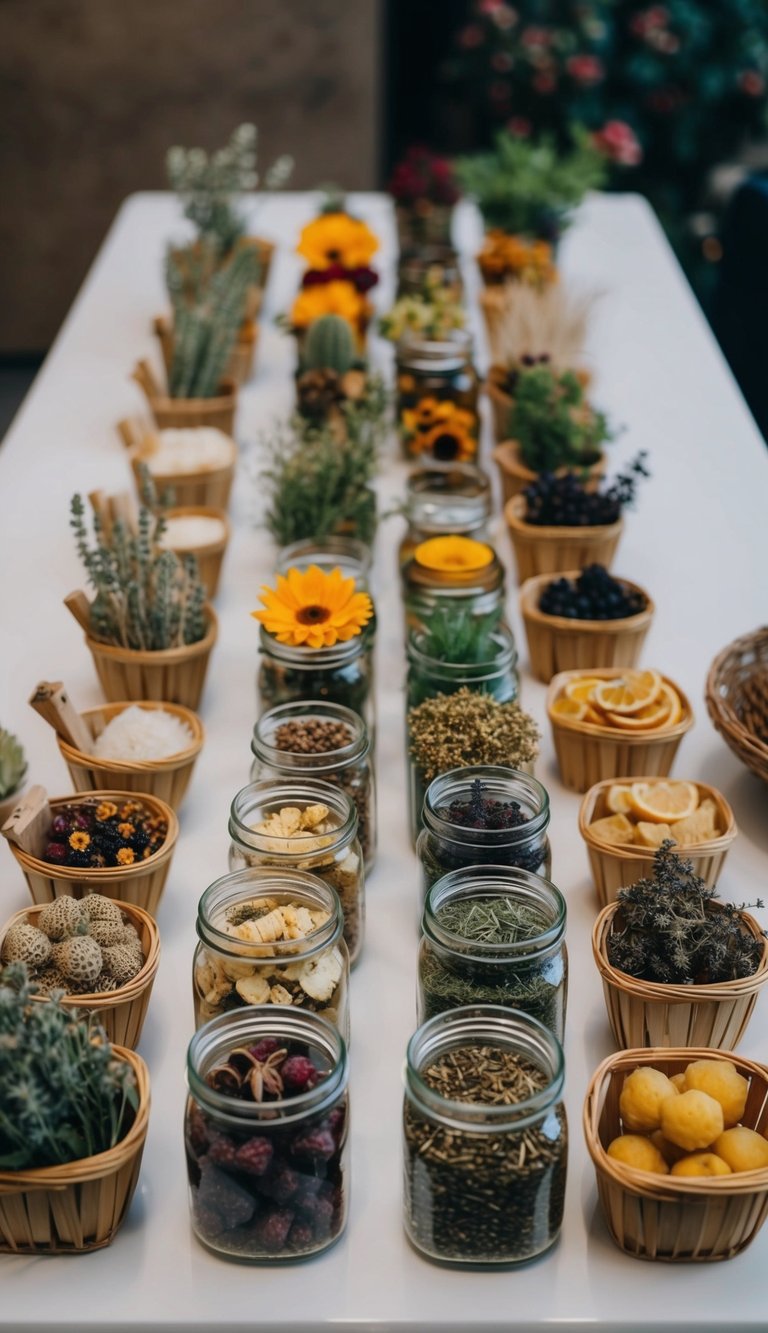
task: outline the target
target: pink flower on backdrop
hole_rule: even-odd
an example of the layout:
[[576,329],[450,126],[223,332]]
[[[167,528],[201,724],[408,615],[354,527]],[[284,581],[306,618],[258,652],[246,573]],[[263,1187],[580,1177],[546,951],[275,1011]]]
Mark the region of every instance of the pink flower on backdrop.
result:
[[550,44],[551,36],[551,31],[547,28],[543,27],[527,26],[520,35],[521,44],[526,47],[545,47]]
[[749,96],[758,97],[764,93],[766,85],[762,76],[756,70],[748,70],[740,74],[738,81],[741,91]]
[[489,16],[493,16],[504,0],[479,0],[478,11],[481,15]]
[[532,85],[535,91],[542,95],[549,95],[556,89],[557,83],[556,77],[551,72],[540,72],[535,75],[532,81]]
[[607,122],[593,137],[596,145],[605,155],[610,160],[618,165],[630,167],[637,166],[642,161],[643,150],[631,127],[623,121],[613,120]]
[[570,56],[566,62],[566,69],[569,75],[578,83],[589,86],[599,83],[603,80],[605,72],[601,60],[595,56],[583,53]]
[[491,59],[491,66],[496,72],[503,73],[509,72],[513,67],[514,62],[512,56],[506,52],[501,51],[494,53]]
[[473,49],[483,44],[484,40],[484,33],[482,28],[477,24],[470,24],[463,28],[458,35],[458,39],[459,45],[466,49]]
[[514,135],[521,138],[526,138],[530,136],[532,128],[532,124],[527,118],[520,116],[513,116],[507,123],[507,129]]

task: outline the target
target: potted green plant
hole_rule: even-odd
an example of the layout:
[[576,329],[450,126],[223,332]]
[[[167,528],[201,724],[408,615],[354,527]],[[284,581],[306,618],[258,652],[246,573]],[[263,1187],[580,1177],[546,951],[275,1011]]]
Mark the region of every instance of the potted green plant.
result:
[[297,404],[299,413],[310,422],[317,424],[331,421],[344,428],[344,404],[355,408],[359,407],[369,413],[383,408],[386,397],[383,381],[380,376],[372,373],[356,348],[352,327],[344,317],[331,314],[319,317],[309,325],[302,347],[299,366],[296,376]]

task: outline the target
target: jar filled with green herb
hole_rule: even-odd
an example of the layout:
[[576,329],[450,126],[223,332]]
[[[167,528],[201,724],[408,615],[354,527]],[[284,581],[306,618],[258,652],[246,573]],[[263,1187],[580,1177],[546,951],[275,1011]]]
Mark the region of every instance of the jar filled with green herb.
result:
[[503,702],[516,699],[519,689],[516,645],[511,629],[500,623],[499,611],[484,617],[472,615],[469,611],[440,606],[434,610],[421,628],[410,631],[407,642],[408,669],[406,691],[407,707],[411,708],[438,694],[449,695],[464,686],[475,692],[486,693]]
[[359,714],[366,724],[372,737],[375,724],[373,677],[373,641],[366,632],[327,647],[314,648],[281,643],[262,627],[260,634],[260,663],[257,684],[260,712],[279,705],[312,699],[326,701],[344,706]]
[[376,804],[374,774],[366,725],[359,715],[341,705],[314,701],[307,701],[273,707],[261,716],[254,728],[251,747],[254,758],[251,768],[251,781],[269,778],[315,778],[341,788],[353,801],[358,813],[358,830],[367,872],[371,870],[375,861],[376,841]]
[[402,566],[401,574],[407,627],[415,628],[423,624],[439,605],[481,616],[503,612],[505,591],[505,576],[503,567],[494,549],[486,543],[460,536],[439,536],[419,544]]
[[494,866],[472,866],[442,876],[428,892],[424,909],[418,967],[418,1019],[420,1023],[457,1006],[472,1004],[496,1004],[523,1012],[539,1021],[563,1041],[567,993],[566,906],[562,895],[552,882],[522,869]]
[[431,464],[412,469],[407,481],[404,513],[408,527],[399,547],[399,563],[401,567],[420,543],[437,536],[461,536],[484,542],[487,538],[487,526],[491,517],[492,498],[489,478],[480,468],[470,463]]
[[445,874],[466,867],[492,865],[520,868],[548,878],[551,870],[551,851],[547,833],[550,817],[549,798],[543,786],[529,774],[502,767],[476,767],[451,771],[435,779],[427,789],[422,812],[423,827],[415,847],[422,864],[424,894]]
[[442,1263],[503,1266],[525,1262],[547,1251],[556,1241],[562,1224],[567,1166],[567,1120],[562,1098],[565,1061],[557,1038],[535,1018],[489,1004],[455,1009],[432,1018],[417,1030],[408,1045],[405,1075],[404,1116],[404,1224],[409,1239],[424,1256]]

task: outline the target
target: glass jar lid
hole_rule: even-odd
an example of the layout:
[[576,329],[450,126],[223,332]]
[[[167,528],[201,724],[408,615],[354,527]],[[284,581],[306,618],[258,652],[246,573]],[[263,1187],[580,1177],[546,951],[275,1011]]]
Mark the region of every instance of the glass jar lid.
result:
[[289,667],[293,670],[317,671],[334,669],[345,666],[367,652],[371,644],[371,634],[366,632],[368,625],[362,631],[346,641],[340,641],[330,647],[310,648],[305,645],[297,646],[282,643],[261,624],[260,629],[260,650],[264,655]]
[[424,373],[447,372],[461,369],[471,360],[473,351],[473,341],[471,332],[467,329],[453,329],[442,337],[431,339],[416,331],[406,330],[397,345],[396,356],[398,367]]
[[[369,753],[370,743],[365,723],[358,714],[343,705],[321,701],[310,700],[279,705],[264,712],[254,726],[251,749],[256,759],[273,768],[294,767],[301,770],[311,769],[313,773],[334,772],[350,764],[362,762]],[[298,721],[310,724],[314,721],[336,724],[349,735],[349,741],[335,748],[321,751],[291,750],[277,745],[277,734],[280,728],[289,723]]]
[[488,476],[478,467],[467,462],[419,467],[412,472],[407,481],[405,509],[407,519],[412,526],[428,535],[459,534],[475,531],[486,524],[491,514],[491,486]]
[[[205,890],[199,901],[196,928],[199,939],[208,947],[221,954],[236,955],[248,960],[300,957],[305,961],[336,943],[342,934],[343,914],[337,893],[319,877],[306,871],[287,869],[278,873],[265,867],[246,867],[221,877]],[[260,941],[240,938],[225,928],[230,914],[250,900],[266,898],[276,907],[293,904],[324,912],[327,919],[314,929],[292,940]]]
[[278,553],[277,573],[286,576],[290,568],[297,568],[304,572],[313,564],[328,574],[335,568],[340,568],[344,578],[354,578],[357,589],[367,591],[370,580],[372,561],[372,550],[363,542],[350,537],[329,536],[320,541],[301,540],[282,547]]

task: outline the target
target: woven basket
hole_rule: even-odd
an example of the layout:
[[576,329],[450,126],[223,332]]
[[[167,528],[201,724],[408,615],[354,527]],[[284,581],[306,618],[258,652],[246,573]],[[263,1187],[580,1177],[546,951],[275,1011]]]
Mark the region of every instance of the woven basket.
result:
[[[162,473],[152,472],[151,476],[159,496],[172,492],[174,508],[211,508],[226,512],[234,479],[238,453],[235,441],[230,441],[230,462],[223,467],[206,469],[188,473]],[[137,489],[141,490],[141,468],[156,450],[159,442],[154,432],[133,419],[122,419],[116,427],[121,438],[130,451],[129,457]]]
[[[531,671],[536,678],[547,684],[557,672],[573,669],[590,669],[594,667],[610,667],[633,668],[637,663],[655,611],[653,600],[640,586],[627,580],[619,580],[627,591],[642,594],[646,602],[645,610],[635,615],[610,621],[574,620],[541,612],[538,605],[542,592],[552,583],[552,575],[545,574],[529,578],[521,587],[519,601],[527,639]],[[573,580],[579,576],[579,570],[565,570],[559,576]]]
[[[80,898],[91,892],[114,898],[119,903],[140,907],[154,917],[165,885],[179,832],[178,819],[169,805],[155,797],[142,792],[140,796],[143,804],[167,821],[167,835],[162,845],[152,857],[129,866],[94,868],[65,867],[46,862],[25,851],[9,839],[8,844],[24,874],[34,904],[44,905],[62,894]],[[137,793],[111,790],[98,790],[88,794],[96,799],[115,802],[136,799]],[[49,799],[51,811],[72,802],[72,795]]]
[[231,535],[231,526],[225,510],[201,505],[189,505],[166,509],[163,516],[168,519],[183,517],[203,517],[214,518],[220,521],[224,529],[224,535],[220,541],[203,546],[178,548],[171,545],[181,559],[186,555],[193,555],[196,559],[200,578],[206,590],[207,597],[213,600],[217,594],[223,561]]
[[[589,723],[570,720],[553,714],[552,706],[572,676],[586,674],[582,671],[560,672],[551,680],[547,696],[547,708],[562,782],[570,791],[585,792],[596,783],[607,779],[638,780],[643,778],[667,776],[671,770],[681,739],[694,723],[693,710],[687,697],[677,685],[666,677],[661,678],[676,689],[681,701],[683,712],[681,720],[675,725],[649,733],[631,733]],[[621,668],[588,668],[588,674],[604,679],[621,676]]]
[[[175,810],[179,809],[191,778],[197,757],[202,747],[205,733],[199,718],[192,710],[174,704],[142,701],[137,706],[149,712],[160,709],[176,717],[191,729],[194,739],[187,748],[168,758],[152,761],[122,761],[103,759],[77,749],[57,736],[59,749],[68,769],[75,791],[86,792],[118,785],[121,790],[152,795],[167,803]],[[98,737],[113,718],[132,705],[127,700],[84,711],[81,715],[94,738]]]
[[253,248],[257,251],[260,266],[259,281],[249,286],[246,301],[244,317],[253,320],[259,315],[262,306],[265,290],[268,282],[273,258],[275,251],[275,245],[267,239],[255,236],[245,236],[237,243],[241,246],[246,245]]
[[[121,911],[138,933],[145,959],[143,966],[132,980],[114,991],[66,995],[61,1002],[67,1007],[94,1013],[111,1042],[134,1050],[139,1041],[160,959],[160,938],[156,923],[148,913],[134,905],[116,902]],[[26,922],[36,926],[43,906],[34,906],[15,913],[0,931],[0,948],[7,933],[14,925]],[[46,996],[32,996],[33,1002],[41,1003],[46,1001]]]
[[675,1177],[638,1171],[607,1156],[607,1146],[622,1130],[618,1101],[625,1078],[635,1067],[650,1065],[670,1075],[683,1071],[695,1059],[729,1059],[750,1083],[743,1124],[764,1134],[768,1129],[768,1068],[734,1054],[703,1048],[656,1050],[632,1050],[611,1056],[597,1068],[587,1092],[583,1115],[584,1136],[596,1171],[598,1192],[608,1230],[619,1248],[633,1257],[670,1262],[709,1262],[732,1258],[750,1244],[768,1215],[768,1169],[711,1178]]
[[218,630],[218,621],[211,607],[206,605],[207,632],[203,639],[195,643],[172,649],[150,651],[136,650],[103,643],[86,634],[85,641],[91,653],[103,692],[108,702],[170,702],[197,710],[203,691],[211,652],[216,641]]
[[[258,326],[253,319],[245,319],[242,323],[225,372],[225,377],[240,386],[249,380],[255,367],[255,360],[259,334]],[[174,340],[173,325],[170,319],[164,316],[158,316],[153,319],[152,327],[160,345],[166,376],[170,376],[174,352]]]
[[[753,1012],[759,991],[768,979],[768,943],[758,923],[748,913],[742,913],[745,926],[762,945],[761,962],[753,975],[733,981],[707,985],[662,984],[637,979],[613,967],[608,960],[607,943],[617,916],[621,913],[621,904],[616,902],[606,906],[597,917],[592,934],[593,957],[602,979],[605,1002],[612,1031],[620,1048],[705,1046],[727,1050],[735,1048],[743,1036]],[[717,902],[712,903],[712,912],[723,910]]]
[[[493,458],[496,463],[502,488],[502,500],[505,505],[529,485],[536,480],[539,474],[530,470],[521,461],[519,447],[515,440],[507,439],[497,445],[493,452]],[[571,471],[576,471],[588,479],[587,484],[596,488],[605,472],[606,466],[605,455],[601,452],[597,460],[590,466],[583,468],[563,468],[556,470],[555,475],[559,476]]]
[[143,389],[157,429],[172,427],[208,427],[217,428],[229,436],[233,436],[237,401],[237,385],[231,380],[222,379],[218,395],[210,398],[173,398],[159,388],[149,365],[144,359],[137,363],[131,378]]
[[623,521],[620,517],[614,524],[579,527],[538,526],[524,521],[526,502],[524,495],[517,495],[504,506],[504,516],[515,556],[519,584],[539,574],[555,575],[564,570],[581,570],[588,565],[596,563],[610,569],[623,528]]
[[761,722],[768,737],[768,625],[731,642],[713,661],[706,681],[705,702],[712,722],[733,753],[762,780],[768,782],[768,741],[760,740],[753,726]]
[[[614,782],[610,779],[596,784],[584,795],[579,814],[579,830],[586,845],[593,879],[601,907],[614,902],[619,888],[631,886],[650,873],[655,849],[632,845],[619,846],[605,842],[591,832],[590,823],[611,813],[607,805],[607,792]],[[707,784],[696,782],[700,800],[713,799],[717,807],[722,834],[700,845],[692,844],[681,849],[681,854],[693,863],[695,873],[703,878],[708,888],[714,889],[719,879],[728,851],[738,832],[732,809],[720,792]],[[633,780],[652,783],[660,779],[642,776]]]
[[[490,375],[485,381],[483,387],[491,405],[491,411],[494,443],[498,445],[509,439],[509,424],[514,401],[511,395],[504,391],[495,379]],[[482,292],[481,305],[486,316],[482,298],[486,296],[486,292]],[[485,290],[493,292],[494,288]]]
[[145,1062],[134,1052],[115,1045],[113,1056],[130,1064],[136,1078],[139,1103],[133,1123],[124,1138],[114,1147],[105,1152],[67,1164],[30,1170],[0,1172],[0,1252],[23,1254],[75,1254],[102,1248],[110,1243],[125,1219],[137,1183],[148,1125],[150,1104],[149,1076]]

